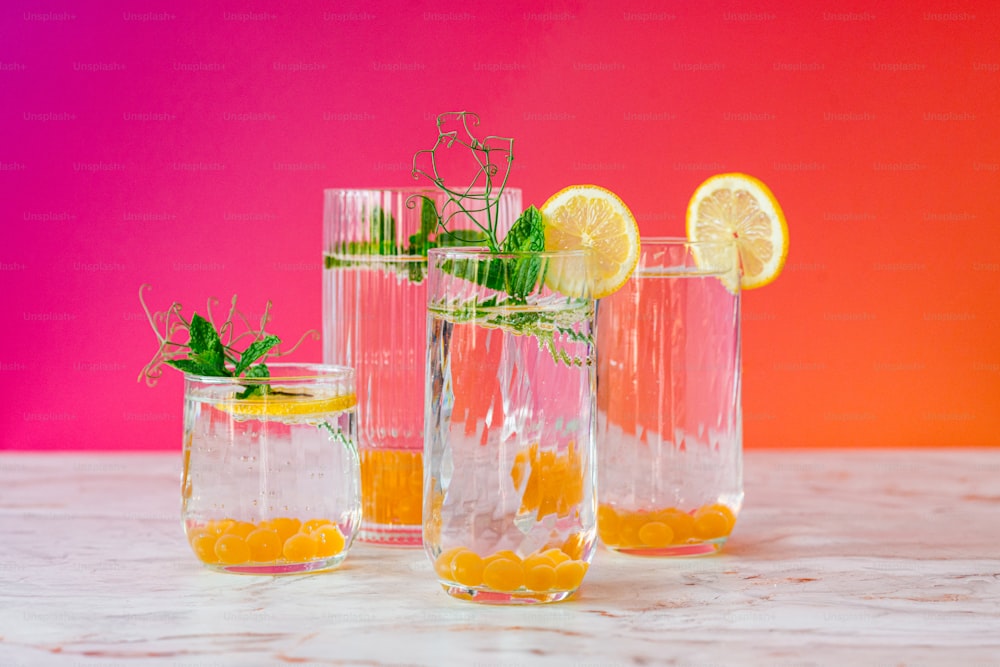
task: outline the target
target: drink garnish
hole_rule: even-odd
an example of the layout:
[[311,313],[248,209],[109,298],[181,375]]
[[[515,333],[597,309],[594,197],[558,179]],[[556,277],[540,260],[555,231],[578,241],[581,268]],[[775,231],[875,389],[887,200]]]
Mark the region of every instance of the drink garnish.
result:
[[[712,176],[697,187],[691,198],[687,210],[686,219],[687,237],[693,241],[735,241],[742,271],[740,279],[731,279],[745,290],[763,286],[775,280],[783,268],[788,253],[788,229],[784,214],[777,200],[769,188],[757,178],[741,173],[728,173]],[[715,265],[723,266],[729,261],[725,258],[716,258],[703,251],[694,255],[700,266],[710,268]]]
[[[291,353],[311,334],[315,339],[318,335],[313,331],[305,333],[292,349],[284,353],[277,349],[281,341],[279,337],[266,333],[265,328],[270,319],[271,301],[266,303],[259,325],[255,327],[236,307],[237,296],[233,295],[225,320],[216,328],[213,322],[212,306],[219,301],[210,298],[207,305],[207,318],[195,312],[186,320],[180,302],[174,302],[164,311],[152,313],[146,303],[143,292],[151,286],[145,284],[140,287],[139,298],[150,325],[159,342],[157,352],[142,370],[138,379],[143,379],[152,387],[162,375],[164,364],[191,375],[253,379],[263,379],[271,376],[265,359]],[[273,392],[268,384],[256,382],[234,396],[238,399],[245,399]],[[245,343],[245,349],[239,349]]]

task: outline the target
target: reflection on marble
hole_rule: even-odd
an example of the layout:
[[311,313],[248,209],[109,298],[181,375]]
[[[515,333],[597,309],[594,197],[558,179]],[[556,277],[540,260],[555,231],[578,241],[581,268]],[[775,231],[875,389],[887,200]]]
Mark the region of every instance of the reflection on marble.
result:
[[452,599],[437,586],[423,551],[357,545],[340,571],[280,578],[218,574],[199,566],[184,541],[179,519],[179,455],[0,454],[0,665],[477,665],[483,667],[534,665],[1000,665],[1000,449],[989,450],[827,451],[751,451],[746,454],[746,504],[734,535],[722,554],[699,559],[655,560],[599,552],[579,596],[570,602],[529,608],[485,607]]

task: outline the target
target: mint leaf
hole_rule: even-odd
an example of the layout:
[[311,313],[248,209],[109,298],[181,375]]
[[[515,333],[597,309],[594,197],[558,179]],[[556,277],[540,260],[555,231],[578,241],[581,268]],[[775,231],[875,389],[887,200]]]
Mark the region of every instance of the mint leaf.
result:
[[506,236],[501,246],[501,253],[518,253],[541,252],[545,250],[544,224],[540,211],[535,206],[529,206],[518,218]]
[[[248,387],[243,391],[236,395],[236,399],[244,399],[265,394],[269,389],[268,385],[255,384]],[[269,370],[266,365],[262,363],[255,366],[250,367],[244,375],[245,378],[266,378],[270,377]]]
[[198,362],[203,370],[202,375],[225,376],[230,374],[225,366],[225,352],[219,335],[211,323],[201,316],[195,313],[192,318],[189,330],[190,339],[189,344],[192,353],[190,358]]
[[[204,366],[201,361],[194,359],[171,359],[163,361],[168,365],[188,374],[204,376],[220,376],[217,368]],[[221,376],[229,375],[227,373]]]
[[264,338],[253,343],[241,354],[239,361],[234,369],[233,374],[237,376],[242,375],[246,369],[264,355],[272,348],[281,342],[277,336],[269,335]]
[[[537,253],[545,250],[544,224],[540,211],[531,205],[518,218],[505,238],[501,247],[502,253]],[[509,260],[506,267],[504,288],[512,297],[522,298],[531,293],[537,284],[542,262],[539,257],[525,257]]]
[[[476,262],[474,271],[470,260],[449,260],[442,263],[441,270],[472,281],[498,292],[502,291],[517,299],[522,299],[533,291],[537,284],[542,262],[540,258],[531,256],[513,259],[486,259]],[[541,213],[532,205],[521,214],[508,233],[501,247],[501,253],[536,253],[545,250],[544,228]],[[478,230],[457,230],[440,234],[438,238],[439,245],[445,245],[442,240],[451,236],[456,245],[460,245],[462,241],[472,243],[485,241],[485,236]]]

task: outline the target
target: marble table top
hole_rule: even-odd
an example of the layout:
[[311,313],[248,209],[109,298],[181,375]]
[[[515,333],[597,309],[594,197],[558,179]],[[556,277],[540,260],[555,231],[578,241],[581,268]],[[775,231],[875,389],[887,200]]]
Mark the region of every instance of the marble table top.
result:
[[622,666],[635,665],[1000,665],[1000,450],[937,449],[896,451],[754,450],[745,455],[746,503],[735,533],[723,554],[703,558],[664,560],[629,557],[599,550],[579,596],[565,603],[532,607],[486,607],[449,598],[437,585],[424,551],[357,545],[342,568],[330,573],[278,578],[218,574],[203,568],[188,550],[179,521],[179,454],[0,454],[0,665],[466,665],[489,667],[540,665]]

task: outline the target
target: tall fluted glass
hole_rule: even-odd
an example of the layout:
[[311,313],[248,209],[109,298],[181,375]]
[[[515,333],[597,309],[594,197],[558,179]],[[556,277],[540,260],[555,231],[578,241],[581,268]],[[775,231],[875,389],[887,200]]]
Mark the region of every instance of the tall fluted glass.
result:
[[360,540],[389,545],[420,546],[423,478],[423,436],[427,282],[427,248],[437,245],[474,242],[482,238],[476,224],[493,225],[501,235],[512,225],[520,211],[520,190],[506,189],[491,211],[450,216],[448,235],[437,230],[434,209],[446,216],[456,211],[437,190],[418,188],[378,189],[327,189],[324,194],[324,260],[323,309],[324,361],[353,367],[357,372],[359,435],[362,477],[363,517]]

